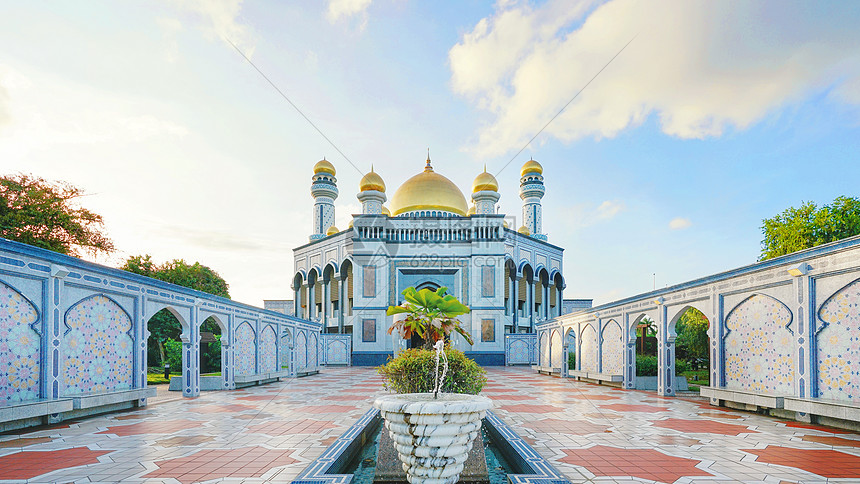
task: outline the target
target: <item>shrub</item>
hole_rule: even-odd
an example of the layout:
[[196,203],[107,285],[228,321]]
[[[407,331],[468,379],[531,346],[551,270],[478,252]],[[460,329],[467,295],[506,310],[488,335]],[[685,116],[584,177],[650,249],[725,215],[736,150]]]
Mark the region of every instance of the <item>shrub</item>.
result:
[[657,376],[658,363],[658,359],[656,356],[638,355],[636,357],[636,376]]
[[[432,392],[435,386],[434,380],[435,374],[435,351],[423,349],[408,349],[395,358],[390,360],[384,365],[377,368],[377,372],[382,376],[385,389],[399,393],[427,393]],[[452,349],[445,349],[449,364],[447,375],[442,386],[442,392],[453,393],[478,394],[487,382],[486,373],[484,369],[474,361],[466,357],[463,352]]]
[[576,359],[576,354],[571,352],[569,353],[568,354],[568,369],[575,369]]
[[688,362],[684,360],[676,359],[676,363],[675,361],[676,366],[675,371],[676,375],[680,375],[685,372],[689,371],[689,366]]
[[171,373],[177,373],[181,374],[182,370],[182,343],[179,341],[168,339],[165,344],[166,363],[170,365]]

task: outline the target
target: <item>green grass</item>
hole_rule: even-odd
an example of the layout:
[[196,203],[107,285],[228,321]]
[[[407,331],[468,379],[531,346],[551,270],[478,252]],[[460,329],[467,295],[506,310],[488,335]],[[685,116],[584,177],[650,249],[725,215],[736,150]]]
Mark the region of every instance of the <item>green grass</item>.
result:
[[699,370],[692,370],[681,373],[681,375],[686,377],[688,381],[689,389],[692,391],[699,391],[701,386],[709,386],[709,370],[705,369]]
[[163,373],[159,374],[153,373],[147,373],[147,384],[150,385],[169,384],[169,380],[165,379]]
[[223,374],[220,372],[213,372],[211,373],[207,373],[200,375],[203,376],[220,376]]

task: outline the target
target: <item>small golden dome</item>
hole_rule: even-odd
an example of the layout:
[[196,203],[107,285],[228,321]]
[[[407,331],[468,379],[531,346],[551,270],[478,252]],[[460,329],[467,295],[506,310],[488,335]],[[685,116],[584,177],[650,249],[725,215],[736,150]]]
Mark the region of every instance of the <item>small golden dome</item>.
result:
[[536,161],[531,159],[523,165],[521,171],[521,176],[525,176],[528,173],[533,173],[542,174],[543,170],[542,165]]
[[334,235],[340,232],[340,231],[336,226],[332,225],[326,232],[326,236],[329,236]]
[[385,192],[386,188],[385,184],[381,176],[374,172],[372,167],[371,171],[365,175],[360,181],[359,187],[361,192],[366,191],[374,190],[376,191]]
[[469,207],[467,214],[469,216],[475,215],[476,213],[476,207],[477,206],[473,205]]
[[484,172],[480,173],[475,179],[473,183],[473,193],[476,193],[480,191],[490,191],[497,192],[499,187],[498,183],[495,177],[491,174],[486,171],[486,165],[484,168]]
[[315,174],[323,173],[327,173],[333,176],[337,174],[334,166],[330,162],[324,159],[317,162],[314,166],[313,170]]
[[394,217],[403,213],[425,210],[431,211],[435,210],[449,212],[462,216],[466,216],[468,208],[464,195],[454,183],[443,175],[434,172],[428,156],[427,163],[423,172],[411,177],[398,188],[391,199],[391,212]]
[[503,220],[503,227],[507,229],[508,227],[509,229],[509,225],[508,222]]
[[387,207],[383,206],[382,207],[381,212],[382,214],[390,217],[391,216],[391,212],[390,211]]
[[354,225],[354,220],[351,219],[348,224],[348,229],[352,229]]
[[528,228],[524,225],[518,229],[518,231],[519,233],[525,235],[530,235],[530,232]]

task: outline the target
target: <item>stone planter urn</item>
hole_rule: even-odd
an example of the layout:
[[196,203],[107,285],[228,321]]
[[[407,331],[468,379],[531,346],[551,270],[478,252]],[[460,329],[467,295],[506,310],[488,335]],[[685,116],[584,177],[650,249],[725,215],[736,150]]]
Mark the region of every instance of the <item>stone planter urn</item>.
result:
[[489,398],[477,395],[441,393],[435,399],[433,393],[383,395],[375,400],[374,407],[379,409],[407,476],[407,480],[412,484],[452,484],[457,482],[474,440],[481,428],[481,421],[493,404]]

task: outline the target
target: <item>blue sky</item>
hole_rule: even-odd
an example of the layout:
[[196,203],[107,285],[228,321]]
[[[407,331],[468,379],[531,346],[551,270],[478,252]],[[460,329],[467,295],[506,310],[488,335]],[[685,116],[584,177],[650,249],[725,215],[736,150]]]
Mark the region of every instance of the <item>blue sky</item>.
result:
[[[565,248],[566,297],[587,297],[601,303],[652,289],[654,273],[658,288],[753,262],[758,257],[761,220],[807,200],[826,204],[838,195],[856,196],[860,169],[860,6],[850,2],[639,2],[635,1],[445,2],[334,0],[327,2],[270,2],[182,0],[138,2],[0,2],[0,173],[25,172],[78,185],[90,194],[80,202],[102,215],[119,251],[96,261],[116,266],[131,254],[150,253],[159,261],[182,257],[211,266],[229,281],[234,298],[249,303],[289,297],[293,247],[306,243],[311,225],[310,168],[325,155],[338,169],[337,225],[343,229],[360,206],[354,196],[360,176],[373,164],[393,193],[402,181],[421,170],[429,146],[436,169],[456,182],[466,194],[484,164],[499,177],[503,213],[519,214],[518,167],[532,156],[545,166],[544,228],[551,242]],[[357,171],[303,119],[222,38],[234,41],[357,167]],[[632,42],[534,142],[513,156],[633,36]]]

